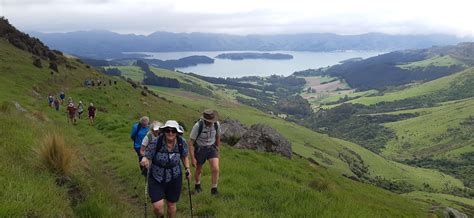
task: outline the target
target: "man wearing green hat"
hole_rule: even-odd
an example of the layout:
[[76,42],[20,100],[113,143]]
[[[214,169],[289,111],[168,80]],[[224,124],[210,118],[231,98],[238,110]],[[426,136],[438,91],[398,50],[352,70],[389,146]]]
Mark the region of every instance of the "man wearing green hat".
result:
[[196,167],[195,176],[195,192],[199,193],[202,191],[200,179],[201,179],[202,168],[207,159],[209,161],[212,174],[211,194],[215,195],[219,194],[217,189],[219,174],[219,155],[220,137],[221,133],[220,129],[220,125],[218,121],[218,112],[207,108],[202,114],[201,118],[193,127],[190,134],[189,147],[192,160],[192,165]]

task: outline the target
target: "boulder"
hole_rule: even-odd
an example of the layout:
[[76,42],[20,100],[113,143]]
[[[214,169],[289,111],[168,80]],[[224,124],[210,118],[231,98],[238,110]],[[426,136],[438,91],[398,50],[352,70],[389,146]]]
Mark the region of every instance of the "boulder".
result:
[[17,110],[21,112],[27,112],[27,110],[22,107],[19,103],[15,101],[14,104]]
[[233,147],[240,148],[254,149],[256,150],[270,152],[279,153],[284,156],[288,158],[292,157],[292,146],[290,142],[279,133],[275,130],[269,126],[262,124],[253,124],[250,128],[241,138],[237,144]]
[[455,209],[450,207],[446,207],[446,209],[444,211],[444,217],[447,218],[468,218],[468,216],[466,214],[462,213]]
[[230,145],[234,145],[241,139],[244,134],[248,129],[247,127],[242,124],[237,120],[233,120],[228,118],[221,123],[221,139],[222,141],[227,143]]

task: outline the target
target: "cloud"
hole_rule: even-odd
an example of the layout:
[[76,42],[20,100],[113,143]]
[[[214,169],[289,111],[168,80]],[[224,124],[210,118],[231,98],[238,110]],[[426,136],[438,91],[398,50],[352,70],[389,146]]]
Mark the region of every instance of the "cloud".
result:
[[49,32],[62,32],[78,30],[103,29],[125,33],[139,33],[144,34],[156,31],[189,32],[211,32],[241,34],[264,34],[314,32],[330,32],[344,34],[356,34],[368,32],[382,32],[395,34],[444,33],[462,35],[474,35],[474,24],[470,22],[474,17],[474,13],[470,13],[470,1],[462,0],[452,0],[448,2],[419,0],[419,1],[400,0],[391,2],[370,0],[346,1],[342,0],[320,1],[296,0],[289,1],[271,0],[242,0],[236,1],[192,0],[74,0],[0,0],[2,9],[0,13],[4,15],[14,24],[24,30],[35,30]]

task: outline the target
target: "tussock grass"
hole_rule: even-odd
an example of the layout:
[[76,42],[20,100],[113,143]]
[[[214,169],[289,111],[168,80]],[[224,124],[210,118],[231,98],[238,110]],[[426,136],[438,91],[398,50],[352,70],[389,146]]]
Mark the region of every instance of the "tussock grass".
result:
[[44,122],[49,121],[49,119],[46,114],[40,111],[33,111],[32,115],[38,120]]
[[13,107],[11,104],[11,103],[5,101],[1,103],[0,106],[0,112],[4,113],[8,113],[12,111]]
[[49,134],[44,137],[42,145],[36,150],[37,155],[40,161],[40,166],[54,173],[65,176],[70,174],[71,168],[71,162],[73,154],[73,150],[66,145],[63,135],[53,134]]
[[319,192],[328,191],[330,188],[330,183],[324,180],[314,180],[309,183],[309,187]]

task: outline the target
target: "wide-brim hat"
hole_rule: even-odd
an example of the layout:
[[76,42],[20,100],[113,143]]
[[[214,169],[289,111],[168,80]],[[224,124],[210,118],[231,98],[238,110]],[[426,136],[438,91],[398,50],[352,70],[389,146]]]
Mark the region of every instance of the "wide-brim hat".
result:
[[155,120],[152,124],[152,130],[154,131],[158,131],[161,127],[162,126],[164,125],[160,122],[156,121]]
[[159,128],[161,129],[170,128],[174,128],[176,129],[178,133],[183,133],[183,132],[179,127],[179,125],[177,121],[173,120],[168,120],[164,125]]
[[218,119],[218,112],[214,110],[209,109],[205,109],[207,110],[204,110],[202,114],[201,119],[206,121],[209,122],[213,123],[217,121]]

